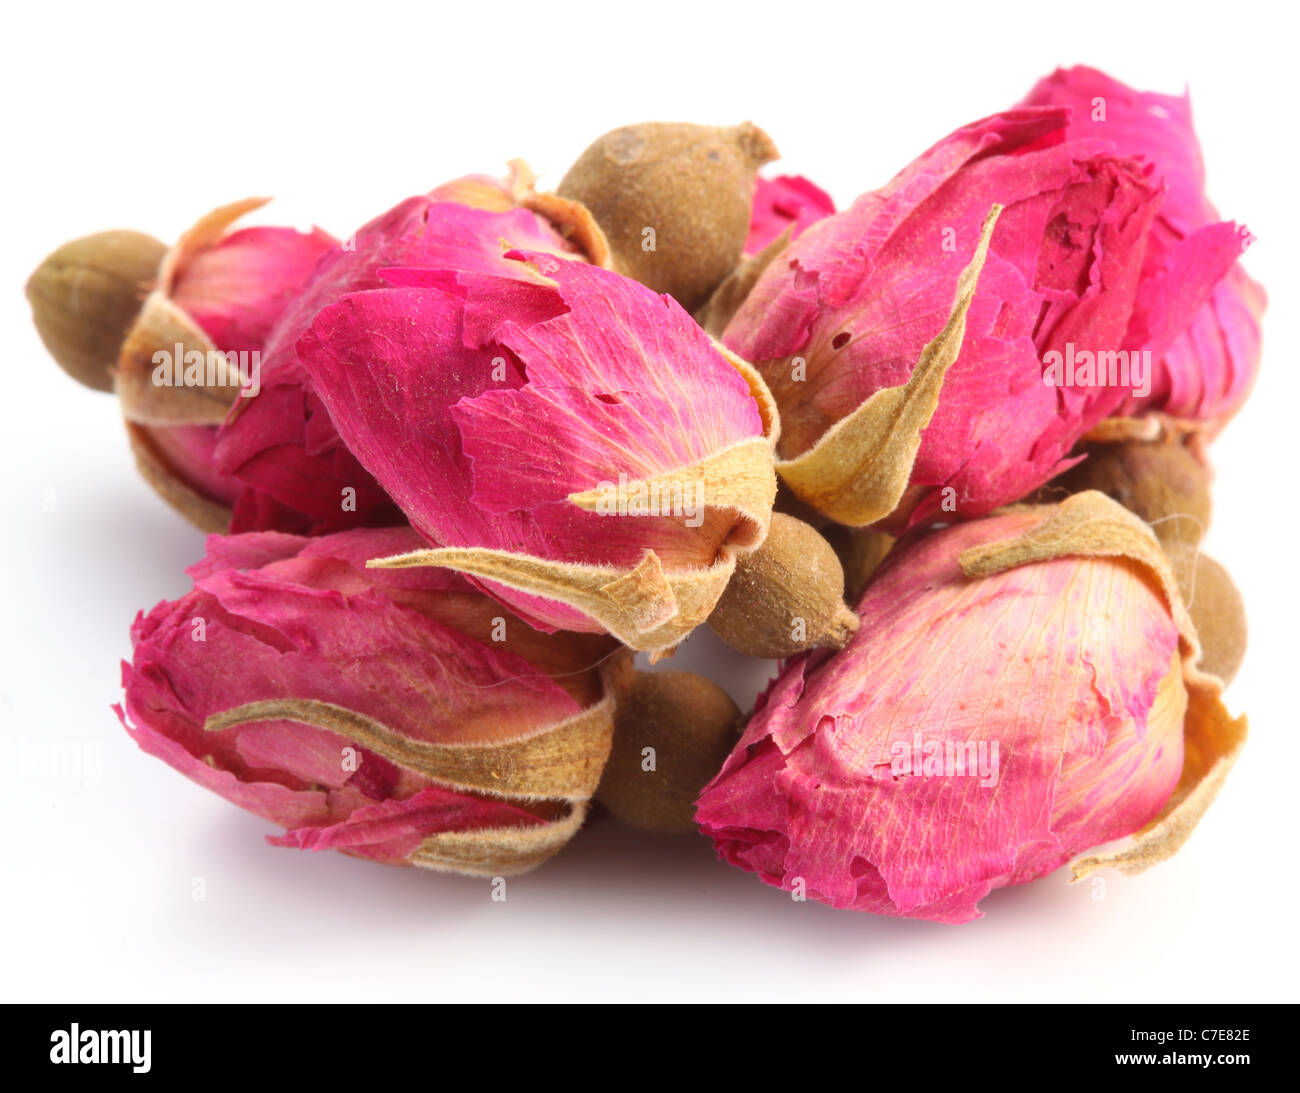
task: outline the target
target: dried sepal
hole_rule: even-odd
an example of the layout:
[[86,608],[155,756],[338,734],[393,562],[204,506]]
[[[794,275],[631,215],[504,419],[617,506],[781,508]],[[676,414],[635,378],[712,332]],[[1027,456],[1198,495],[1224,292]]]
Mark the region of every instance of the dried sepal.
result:
[[130,447],[140,474],[162,499],[199,530],[210,533],[224,533],[230,527],[231,513],[230,507],[208,497],[190,485],[178,474],[159,450],[154,438],[148,429],[127,420],[126,426]]
[[[151,426],[187,424],[221,424],[239,392],[239,379],[224,356],[187,313],[175,305],[160,289],[151,293],[123,344],[115,372],[116,391],[126,421]],[[189,360],[194,382],[155,382],[155,373],[159,367],[184,373]],[[209,375],[215,382],[208,385]]]
[[424,869],[474,876],[509,876],[526,872],[541,864],[565,846],[580,829],[588,810],[587,801],[573,802],[562,809],[557,817],[537,826],[490,828],[464,832],[444,832],[429,836],[410,855],[411,864]]
[[[775,477],[771,468],[772,441],[764,437],[745,441],[714,453],[691,466],[642,480],[624,483],[623,490],[651,495],[673,496],[673,492],[702,487],[706,509],[730,511],[741,518],[727,545],[742,550],[759,546],[767,532],[776,491]],[[571,494],[567,500],[586,511],[603,512],[617,502],[618,487],[606,486]]]
[[201,253],[217,245],[235,222],[244,216],[268,204],[271,199],[255,197],[238,200],[219,207],[202,216],[197,222],[183,233],[164,258],[159,271],[159,290],[168,296],[175,289],[177,280],[187,266]]
[[966,315],[972,301],[1001,206],[994,205],[985,220],[974,255],[959,277],[952,309],[943,329],[926,347],[904,386],[879,390],[853,412],[832,425],[809,450],[792,459],[777,461],[777,472],[801,499],[836,521],[852,526],[866,526],[887,517],[898,505],[906,490],[923,431],[938,405],[945,375],[958,356],[964,335]]
[[622,642],[640,651],[657,652],[672,648],[708,617],[735,569],[736,554],[725,549],[712,567],[666,573],[654,551],[647,551],[640,564],[630,570],[563,562],[505,551],[474,548],[436,548],[371,560],[368,564],[376,568],[442,566],[530,594],[565,603],[589,615]]
[[614,269],[614,259],[605,234],[590,211],[580,202],[565,198],[556,193],[539,191],[535,187],[536,175],[523,159],[511,160],[509,181],[515,204],[537,214],[549,222],[561,236],[573,243],[591,264],[610,270]]

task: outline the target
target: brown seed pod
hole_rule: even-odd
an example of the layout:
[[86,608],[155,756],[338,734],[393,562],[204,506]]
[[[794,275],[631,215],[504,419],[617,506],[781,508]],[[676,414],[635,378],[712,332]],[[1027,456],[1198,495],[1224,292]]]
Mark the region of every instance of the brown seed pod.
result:
[[843,647],[860,622],[843,602],[844,572],[833,548],[810,525],[785,514],[774,512],[767,538],[759,549],[741,557],[727,586],[708,620],[711,627],[728,645],[751,656],[781,659],[816,646]]
[[607,238],[617,270],[659,292],[672,294],[689,312],[701,306],[739,262],[748,230],[756,174],[760,166],[779,155],[769,136],[751,123],[728,128],[657,122],[623,127],[603,135],[583,152],[556,189],[561,198],[579,202],[589,210]]
[[1185,542],[1193,545],[1199,542],[1209,522],[1210,514],[1209,472],[1190,450],[1177,440],[1141,441],[1127,440],[1122,442],[1091,445],[1086,449],[1087,458],[1054,482],[1072,493],[1092,489],[1104,493],[1149,523],[1162,543]]
[[1221,678],[1226,685],[1235,677],[1244,658],[1247,642],[1247,622],[1243,599],[1225,568],[1194,545],[1184,542],[1165,543],[1165,549],[1202,646],[1200,668]]
[[662,834],[693,833],[695,802],[704,785],[717,773],[739,737],[740,710],[726,693],[709,679],[684,671],[637,672],[617,691],[613,748],[595,795],[620,821],[643,831]]
[[156,279],[167,248],[162,242],[140,232],[120,230],[98,233],[68,242],[49,255],[27,281],[26,292],[32,310],[34,324],[45,346],[64,371],[87,387],[105,392],[113,390],[112,369],[116,366],[119,351]]

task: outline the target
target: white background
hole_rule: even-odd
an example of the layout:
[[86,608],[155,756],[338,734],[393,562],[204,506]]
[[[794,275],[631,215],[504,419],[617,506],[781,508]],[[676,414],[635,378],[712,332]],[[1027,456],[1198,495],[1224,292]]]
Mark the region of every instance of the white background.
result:
[[[1295,29],[1283,4],[959,4],[675,3],[392,5],[8,5],[0,89],[6,117],[1,302],[6,355],[0,453],[4,493],[0,789],[6,816],[0,895],[0,995],[11,1000],[762,1000],[1295,1000],[1297,750],[1296,343],[1287,326],[1297,299]],[[133,614],[189,588],[181,569],[199,557],[203,543],[135,475],[112,399],[80,388],[54,368],[31,327],[21,286],[43,255],[71,236],[128,226],[171,240],[201,212],[247,194],[277,195],[260,222],[321,226],[341,236],[400,199],[467,171],[498,172],[507,157],[525,156],[551,185],[587,142],[613,126],[650,119],[760,123],[785,151],[783,169],[806,172],[846,205],[957,125],[1010,105],[1053,66],[1083,61],[1150,90],[1192,90],[1215,203],[1259,236],[1246,265],[1271,291],[1263,374],[1252,402],[1219,441],[1215,523],[1206,545],[1238,576],[1251,614],[1252,648],[1228,702],[1252,717],[1252,741],[1215,807],[1179,857],[1139,877],[1107,876],[1104,899],[1058,874],[985,900],[986,918],[961,928],[869,917],[799,902],[716,860],[706,839],[642,837],[601,822],[495,904],[486,883],[265,846],[266,826],[137,751],[110,713]],[[733,691],[746,704],[769,666],[735,657],[697,636],[674,666],[724,660]],[[41,757],[51,744],[74,744],[89,761],[81,777],[50,769]]]

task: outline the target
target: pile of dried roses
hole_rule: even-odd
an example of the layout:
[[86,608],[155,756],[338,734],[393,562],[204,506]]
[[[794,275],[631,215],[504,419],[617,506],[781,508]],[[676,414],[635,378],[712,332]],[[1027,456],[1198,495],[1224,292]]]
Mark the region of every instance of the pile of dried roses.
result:
[[[1197,550],[1209,514],[1207,444],[1244,401],[1257,371],[1263,293],[1237,264],[1249,236],[1208,204],[1187,99],[1137,92],[1091,69],[1050,75],[1017,107],[958,129],[842,213],[806,179],[756,177],[776,151],[761,129],[649,124],[613,131],[591,145],[551,194],[518,162],[506,180],[468,176],[401,203],[341,242],[319,231],[231,227],[256,200],[208,214],[173,247],[121,230],[74,241],[50,255],[27,286],[37,327],[52,354],[79,381],[117,394],[142,475],[182,514],[212,533],[189,595],[137,617],[119,716],[139,746],[215,792],[287,829],[274,843],[481,875],[520,872],[554,853],[579,829],[593,797],[621,820],[650,831],[703,831],[723,856],[769,883],[840,907],[953,922],[969,920],[991,888],[1031,880],[1108,841],[1133,835],[1120,849],[1074,861],[1075,877],[1107,864],[1136,869],[1175,852],[1215,794],[1246,735],[1220,699],[1244,652],[1244,613],[1227,574]],[[703,622],[742,652],[785,662],[747,719],[715,684],[686,672],[633,669],[632,649],[664,657]]]

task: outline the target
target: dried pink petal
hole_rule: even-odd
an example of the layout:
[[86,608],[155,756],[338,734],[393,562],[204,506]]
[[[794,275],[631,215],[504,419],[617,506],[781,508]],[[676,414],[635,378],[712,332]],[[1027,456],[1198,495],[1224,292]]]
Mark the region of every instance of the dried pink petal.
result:
[[801,176],[782,175],[772,178],[758,177],[756,181],[749,232],[744,248],[745,257],[756,255],[789,229],[792,239],[799,237],[811,224],[835,213],[834,202],[828,194],[808,179]]
[[[1247,276],[1236,260],[1251,237],[1234,223],[1223,223],[1205,195],[1205,172],[1187,93],[1178,97],[1138,91],[1094,69],[1081,66],[1057,71],[1037,82],[1024,104],[1070,106],[1069,138],[1109,141],[1121,155],[1142,157],[1155,166],[1156,177],[1165,187],[1164,202],[1152,230],[1143,278],[1151,283],[1137,309],[1128,341],[1152,352],[1155,371],[1149,397],[1131,399],[1117,412],[1128,415],[1156,411],[1217,430],[1240,406],[1253,385],[1261,356],[1259,324],[1266,302],[1264,290]],[[1190,265],[1196,277],[1179,276]]]

